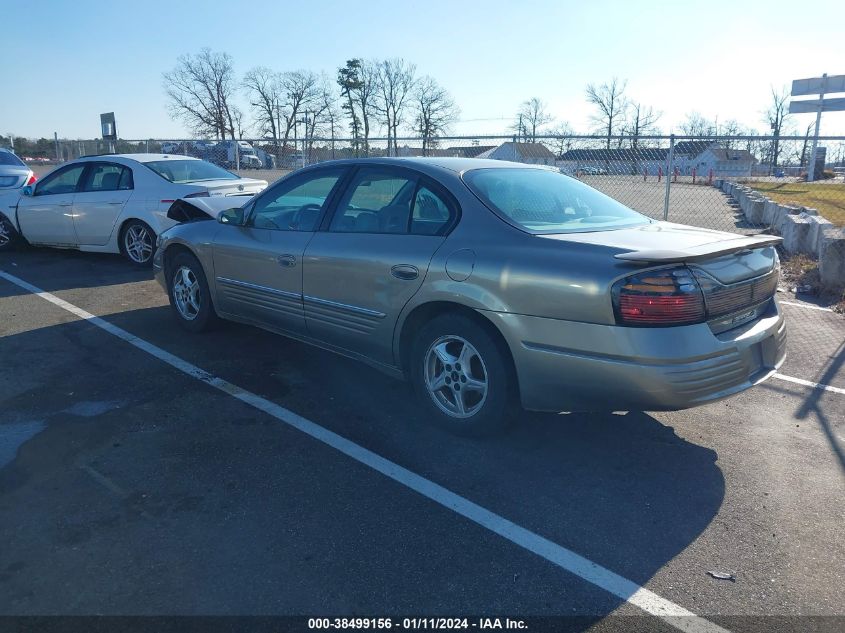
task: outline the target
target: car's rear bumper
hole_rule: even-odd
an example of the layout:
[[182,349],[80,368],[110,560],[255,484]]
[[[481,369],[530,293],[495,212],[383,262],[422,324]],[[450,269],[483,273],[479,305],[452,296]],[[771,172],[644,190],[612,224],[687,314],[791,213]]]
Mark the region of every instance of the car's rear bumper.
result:
[[770,377],[785,359],[786,325],[775,301],[758,321],[715,335],[707,324],[665,328],[635,328],[579,323],[519,315],[485,312],[499,327],[507,339],[513,354],[523,406],[528,409],[552,411],[609,410],[676,410],[700,405],[738,393]]

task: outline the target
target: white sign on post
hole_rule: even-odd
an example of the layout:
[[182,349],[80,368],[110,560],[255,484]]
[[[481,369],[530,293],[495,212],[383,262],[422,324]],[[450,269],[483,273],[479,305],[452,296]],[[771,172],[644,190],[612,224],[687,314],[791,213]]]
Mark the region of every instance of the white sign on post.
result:
[[817,146],[822,112],[845,111],[845,98],[826,99],[824,94],[845,92],[845,75],[829,76],[825,73],[822,77],[794,80],[792,85],[791,96],[818,95],[819,99],[813,99],[790,102],[789,113],[816,113],[815,133],[812,147],[811,158],[806,181],[810,182],[815,180],[815,172],[817,152]]
[[832,99],[811,99],[791,102],[789,108],[789,113],[816,113],[820,107],[822,112],[840,111],[845,110],[845,98],[834,98]]
[[845,75],[793,80],[791,94],[794,96],[817,95],[815,94],[845,92]]

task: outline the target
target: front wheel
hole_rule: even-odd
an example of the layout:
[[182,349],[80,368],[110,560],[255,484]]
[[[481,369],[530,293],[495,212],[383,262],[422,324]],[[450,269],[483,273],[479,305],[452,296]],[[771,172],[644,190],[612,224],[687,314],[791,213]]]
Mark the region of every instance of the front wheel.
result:
[[9,220],[2,215],[0,215],[0,252],[14,249],[17,243],[20,239],[17,232]]
[[211,328],[217,320],[216,314],[213,307],[205,274],[199,261],[191,254],[182,251],[174,257],[172,264],[168,266],[168,293],[171,306],[181,326],[192,332],[201,332]]
[[155,248],[156,236],[153,230],[145,223],[139,220],[130,220],[123,228],[121,233],[120,244],[121,251],[128,260],[134,265],[140,267],[147,267],[151,265]]
[[514,407],[516,387],[509,360],[500,343],[491,336],[486,329],[473,320],[462,315],[446,314],[435,318],[421,329],[411,354],[410,377],[421,401],[436,424],[458,435],[483,436],[494,434],[507,426]]

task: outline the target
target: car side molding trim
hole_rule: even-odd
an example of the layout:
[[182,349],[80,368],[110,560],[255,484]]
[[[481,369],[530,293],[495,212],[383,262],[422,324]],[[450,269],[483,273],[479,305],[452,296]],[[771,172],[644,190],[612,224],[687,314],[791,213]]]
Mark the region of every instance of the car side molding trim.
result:
[[302,300],[302,295],[297,293],[289,292],[241,281],[217,276],[216,281],[223,284],[228,284],[253,289],[283,297],[290,298],[298,300]]
[[375,318],[382,319],[386,317],[386,314],[381,312],[360,307],[328,300],[306,295],[303,295],[303,299],[307,302],[315,303],[315,304],[338,308],[351,312]]

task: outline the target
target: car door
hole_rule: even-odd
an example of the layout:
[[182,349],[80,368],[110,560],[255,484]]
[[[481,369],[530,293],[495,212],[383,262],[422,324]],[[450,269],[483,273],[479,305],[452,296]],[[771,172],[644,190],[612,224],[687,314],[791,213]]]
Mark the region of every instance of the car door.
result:
[[133,193],[133,182],[132,171],[129,167],[115,163],[105,162],[90,163],[73,202],[73,221],[79,245],[106,245],[113,233],[119,215]]
[[300,334],[306,333],[302,303],[302,257],[306,246],[311,239],[326,206],[344,173],[344,169],[335,167],[318,169],[282,181],[264,192],[248,207],[244,224],[240,226],[223,224],[215,237],[213,247],[217,308],[223,313],[279,330]]
[[60,168],[47,176],[36,185],[32,196],[21,196],[18,205],[17,216],[23,236],[32,243],[59,246],[74,246],[78,244],[73,222],[73,205],[76,192],[86,167],[86,163],[77,163]]
[[372,166],[359,168],[352,176],[325,231],[317,232],[306,249],[303,267],[303,295],[306,324],[310,335],[323,341],[388,363],[392,362],[392,339],[396,321],[403,307],[421,286],[432,257],[457,216],[457,203],[440,187],[412,171],[400,168]]

